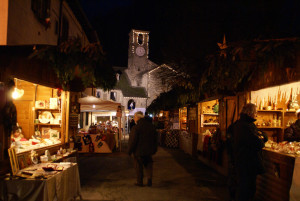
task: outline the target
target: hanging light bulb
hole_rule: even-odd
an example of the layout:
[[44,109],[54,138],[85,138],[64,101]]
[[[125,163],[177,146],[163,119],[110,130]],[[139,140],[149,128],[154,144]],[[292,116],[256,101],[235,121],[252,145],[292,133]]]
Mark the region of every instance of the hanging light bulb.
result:
[[17,86],[17,78],[16,81],[16,88],[15,86],[14,90],[12,94],[12,98],[15,99],[17,99],[23,96],[24,94],[24,90],[22,89],[18,89]]
[[15,99],[17,99],[23,96],[24,94],[24,90],[22,89],[15,88],[12,94],[12,98]]

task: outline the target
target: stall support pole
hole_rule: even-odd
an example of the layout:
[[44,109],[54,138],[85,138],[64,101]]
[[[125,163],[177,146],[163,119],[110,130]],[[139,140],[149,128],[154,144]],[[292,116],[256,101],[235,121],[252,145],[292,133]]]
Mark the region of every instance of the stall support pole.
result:
[[122,149],[121,143],[122,145],[120,138],[120,136],[122,136],[121,130],[122,132],[121,128],[122,124],[121,126],[121,117],[118,117],[119,130],[118,134],[118,138],[120,150],[121,153],[121,147]]

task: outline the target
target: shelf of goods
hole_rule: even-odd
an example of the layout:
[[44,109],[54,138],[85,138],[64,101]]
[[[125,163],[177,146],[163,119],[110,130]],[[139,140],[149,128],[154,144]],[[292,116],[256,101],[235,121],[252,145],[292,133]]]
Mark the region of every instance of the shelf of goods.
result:
[[255,123],[258,129],[260,129],[268,133],[269,138],[274,141],[279,142],[284,140],[284,131],[288,126],[289,128],[290,124],[296,120],[295,113],[295,111],[274,110],[258,110],[257,113],[257,120]]
[[187,128],[187,108],[185,107],[179,109],[179,113],[180,129],[182,130],[186,130]]
[[33,150],[43,150],[49,148],[56,147],[53,149],[58,149],[59,147],[64,146],[64,139],[68,139],[68,129],[66,126],[69,116],[67,113],[69,92],[63,91],[53,88],[36,84],[26,81],[17,79],[17,87],[22,90],[24,90],[24,95],[13,101],[16,106],[17,114],[17,120],[19,127],[18,132],[12,136],[13,145],[15,148],[17,154]]
[[207,101],[199,103],[198,104],[198,114],[199,114],[198,118],[200,122],[199,123],[200,127],[198,127],[198,133],[204,133],[208,128],[212,133],[219,125],[219,115],[218,110],[219,106],[219,102],[216,98],[216,100]]

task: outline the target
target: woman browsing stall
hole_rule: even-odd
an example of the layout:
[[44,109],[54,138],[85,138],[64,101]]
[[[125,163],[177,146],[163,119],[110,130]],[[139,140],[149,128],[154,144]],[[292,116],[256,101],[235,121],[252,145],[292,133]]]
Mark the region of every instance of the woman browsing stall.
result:
[[299,108],[296,112],[297,120],[289,127],[285,129],[284,136],[284,140],[287,141],[291,141],[289,142],[296,141],[300,141],[300,110]]

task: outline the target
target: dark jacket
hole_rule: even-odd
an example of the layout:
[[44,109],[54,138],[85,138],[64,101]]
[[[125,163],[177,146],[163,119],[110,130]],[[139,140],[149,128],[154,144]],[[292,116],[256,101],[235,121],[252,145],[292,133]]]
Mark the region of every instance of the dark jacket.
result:
[[153,122],[153,120],[149,115],[145,115],[145,117],[143,117],[151,123]]
[[157,150],[157,133],[154,126],[149,121],[142,117],[132,129],[130,133],[129,140],[129,147],[128,154],[132,154],[132,153],[136,156],[149,156],[155,154]]
[[259,174],[264,173],[263,161],[262,160],[262,148],[264,147],[264,143],[267,139],[266,135],[263,140],[259,137],[259,133],[257,128],[253,122],[256,120],[244,114],[241,114],[241,118],[233,125],[233,148],[234,154],[233,152],[236,168],[239,170],[246,171],[250,174]]
[[300,119],[299,119],[289,127],[285,129],[284,140],[287,141],[300,141]]
[[132,127],[136,125],[133,119],[132,119],[129,124],[130,129],[131,131]]

